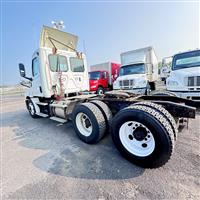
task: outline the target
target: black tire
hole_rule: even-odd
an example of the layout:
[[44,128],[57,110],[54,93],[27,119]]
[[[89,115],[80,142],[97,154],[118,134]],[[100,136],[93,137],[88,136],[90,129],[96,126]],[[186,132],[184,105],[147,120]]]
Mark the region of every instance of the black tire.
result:
[[36,110],[34,105],[32,101],[30,100],[32,99],[28,99],[27,102],[27,108],[31,117],[34,118],[39,118],[38,114],[37,116],[36,114]]
[[112,118],[113,116],[111,111],[107,105],[108,104],[106,104],[103,102],[98,100],[94,100],[90,102],[92,103],[98,107],[101,111],[104,117],[106,124],[106,130],[108,131],[110,130]]
[[[72,118],[74,129],[77,135],[80,139],[86,143],[91,144],[97,143],[103,136],[105,132],[106,128],[106,123],[103,115],[100,109],[95,105],[91,103],[83,103],[78,105],[77,105],[73,111],[73,115]],[[89,127],[90,125],[92,126],[92,130],[90,134],[89,132],[89,135],[84,135],[83,132],[81,132],[79,127],[77,123],[79,121],[77,116],[79,114],[82,113],[87,116],[87,119],[89,119]],[[83,122],[82,123],[83,125]]]
[[144,105],[152,108],[155,109],[161,113],[166,119],[170,124],[173,131],[175,140],[177,140],[178,132],[178,126],[173,116],[162,106],[158,104],[150,102],[140,102],[133,104],[136,105]]
[[[161,166],[165,164],[170,158],[173,152],[174,144],[174,136],[173,131],[168,121],[156,110],[152,108],[146,106],[140,105],[134,105],[126,108],[118,112],[113,119],[112,124],[112,138],[114,143],[121,154],[127,159],[131,162],[140,166],[147,168],[156,168]],[[146,156],[139,156],[132,153],[122,144],[120,137],[120,129],[124,123],[129,121],[135,121],[140,123],[149,129],[154,138],[155,146],[153,152]]]
[[101,95],[104,94],[104,91],[102,87],[98,87],[97,92],[97,94]]

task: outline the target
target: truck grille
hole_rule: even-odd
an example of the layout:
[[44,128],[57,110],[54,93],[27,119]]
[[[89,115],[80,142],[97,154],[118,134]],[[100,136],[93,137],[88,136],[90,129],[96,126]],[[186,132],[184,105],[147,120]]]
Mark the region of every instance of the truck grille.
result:
[[125,87],[128,88],[133,87],[134,83],[134,81],[132,80],[123,80],[119,81],[119,83],[120,87],[125,88]]
[[191,87],[192,86],[200,86],[200,76],[194,76],[192,77],[188,77],[187,86]]

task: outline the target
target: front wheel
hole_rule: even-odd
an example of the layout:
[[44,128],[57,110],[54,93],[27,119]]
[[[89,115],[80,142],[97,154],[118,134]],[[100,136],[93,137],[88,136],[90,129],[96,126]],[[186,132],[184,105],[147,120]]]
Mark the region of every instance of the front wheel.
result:
[[36,114],[36,110],[34,105],[32,101],[30,100],[32,99],[28,99],[27,104],[27,108],[29,112],[29,114],[30,114],[32,118],[37,118],[40,117]]
[[174,135],[171,126],[167,120],[156,110],[152,108],[146,106],[140,105],[134,105],[119,111],[113,119],[112,126],[112,138],[114,143],[121,154],[127,159],[133,163],[143,167],[150,168],[154,168],[159,167],[165,164],[170,158],[172,154],[174,146]]
[[102,95],[104,94],[104,91],[102,87],[99,87],[97,91],[97,94]]

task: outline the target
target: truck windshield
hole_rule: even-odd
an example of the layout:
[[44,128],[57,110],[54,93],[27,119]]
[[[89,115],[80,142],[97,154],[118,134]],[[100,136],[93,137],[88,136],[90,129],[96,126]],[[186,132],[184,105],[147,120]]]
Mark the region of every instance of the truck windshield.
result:
[[131,64],[133,65],[122,66],[120,69],[120,76],[132,74],[144,74],[145,72],[145,65],[143,64]]
[[89,72],[89,79],[92,80],[96,80],[100,79],[100,72]]
[[198,50],[196,51],[188,52],[180,54],[175,55],[173,59],[173,63],[172,68],[174,70],[182,69],[184,68],[195,67],[200,66],[200,50]]

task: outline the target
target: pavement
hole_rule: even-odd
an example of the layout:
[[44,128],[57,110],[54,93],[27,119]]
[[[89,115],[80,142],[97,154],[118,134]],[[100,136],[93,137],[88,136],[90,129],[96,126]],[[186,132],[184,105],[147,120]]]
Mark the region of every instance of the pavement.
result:
[[62,125],[47,118],[41,118],[35,119],[31,118],[26,110],[23,97],[10,95],[2,98],[1,105],[1,144],[2,150],[1,161],[2,199],[100,199],[98,200],[108,199],[200,199],[200,136],[200,113],[197,113],[196,119],[189,120],[189,128],[183,128],[179,134],[174,153],[168,163],[162,167],[157,169],[144,169],[132,164],[123,158],[116,149],[112,142],[110,135],[108,135],[95,145],[88,145],[79,140],[75,134],[71,122]]

